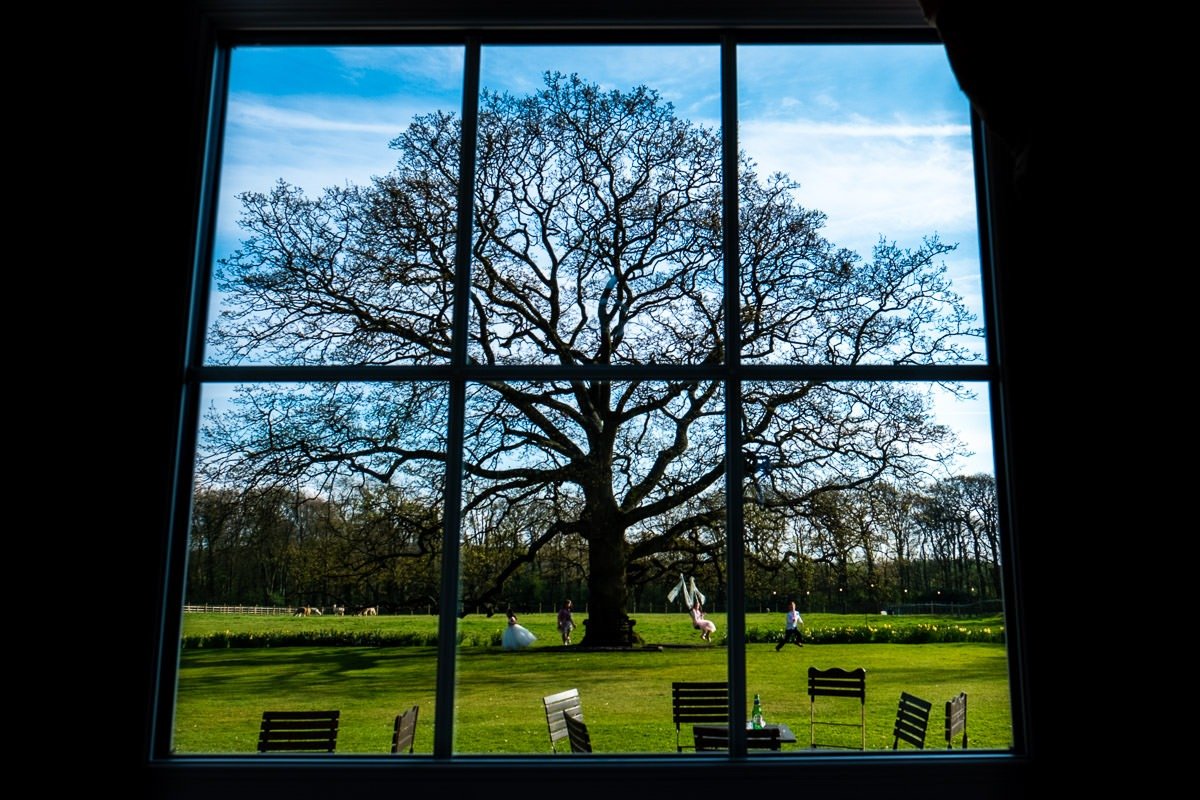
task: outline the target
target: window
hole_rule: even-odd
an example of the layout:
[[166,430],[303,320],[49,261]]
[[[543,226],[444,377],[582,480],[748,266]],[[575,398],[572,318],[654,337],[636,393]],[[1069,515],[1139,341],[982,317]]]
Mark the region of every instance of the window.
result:
[[[530,448],[526,444],[543,431],[562,428],[554,423],[539,431],[525,414],[521,423],[499,412],[505,408],[538,406],[558,410],[566,425],[584,406],[563,404],[563,396],[594,402],[596,391],[653,409],[635,435],[616,449],[618,487],[628,493],[654,469],[647,455],[663,448],[666,431],[679,430],[679,420],[694,412],[697,421],[687,429],[690,436],[706,444],[694,459],[673,466],[675,486],[693,486],[697,474],[718,476],[704,485],[713,487],[710,494],[697,491],[693,502],[671,506],[676,519],[686,518],[701,560],[695,566],[713,568],[714,601],[723,600],[723,626],[733,635],[728,642],[727,673],[734,691],[735,715],[747,709],[746,692],[751,692],[746,617],[755,591],[768,591],[768,586],[754,586],[747,564],[760,557],[756,548],[774,545],[765,540],[803,519],[808,525],[820,518],[812,507],[817,498],[846,496],[813,491],[842,475],[863,475],[838,457],[860,454],[859,447],[834,448],[822,454],[787,445],[796,428],[771,427],[770,420],[808,415],[829,420],[808,389],[810,384],[828,391],[841,423],[877,420],[879,409],[913,409],[904,403],[933,403],[933,394],[945,382],[962,382],[977,389],[987,409],[989,391],[998,377],[989,354],[962,327],[936,342],[946,357],[923,362],[912,354],[929,352],[927,339],[899,355],[883,346],[858,358],[837,359],[857,345],[853,337],[827,336],[828,328],[799,322],[778,340],[754,337],[758,322],[741,316],[750,309],[765,316],[786,297],[782,312],[799,307],[798,301],[780,290],[781,278],[764,270],[782,263],[778,253],[755,262],[750,246],[767,240],[747,236],[749,224],[726,212],[735,198],[740,208],[772,189],[766,182],[747,193],[727,177],[737,154],[721,143],[718,133],[736,119],[740,138],[751,118],[742,113],[740,102],[770,72],[767,66],[814,44],[795,41],[793,36],[733,36],[728,30],[682,37],[656,32],[657,43],[622,40],[620,35],[588,36],[565,51],[586,60],[594,47],[663,48],[645,62],[661,62],[686,51],[689,66],[709,70],[710,92],[703,83],[687,82],[701,101],[704,95],[728,98],[736,90],[739,107],[727,99],[708,112],[714,116],[718,172],[697,170],[687,175],[687,192],[679,195],[698,205],[697,198],[708,192],[707,207],[721,210],[717,218],[691,217],[670,229],[656,228],[652,238],[678,237],[681,243],[655,288],[671,298],[670,313],[636,315],[632,305],[640,300],[652,310],[653,292],[635,293],[630,287],[634,278],[576,269],[572,282],[555,284],[579,297],[575,312],[555,316],[551,329],[558,338],[580,342],[579,350],[594,353],[606,336],[624,345],[624,358],[601,363],[582,358],[567,364],[559,357],[548,357],[546,341],[521,328],[533,315],[492,313],[520,302],[523,293],[512,289],[539,280],[537,268],[552,260],[544,240],[538,248],[512,245],[514,235],[528,229],[529,213],[511,190],[514,175],[524,187],[536,177],[517,168],[486,172],[494,164],[480,155],[490,147],[509,146],[517,164],[534,152],[529,141],[518,140],[521,128],[510,132],[508,141],[489,141],[483,120],[505,114],[505,102],[480,103],[473,121],[469,102],[462,122],[478,129],[471,194],[477,196],[482,186],[493,190],[493,196],[508,188],[512,196],[507,219],[474,220],[473,231],[493,225],[487,235],[471,240],[469,254],[458,224],[458,238],[443,240],[437,252],[450,254],[450,261],[424,279],[411,270],[412,284],[428,287],[423,304],[412,308],[431,327],[421,335],[445,337],[443,348],[426,347],[418,356],[397,351],[363,351],[350,332],[324,328],[319,351],[293,336],[285,350],[277,342],[247,334],[253,323],[272,326],[274,322],[264,306],[238,306],[220,285],[210,294],[212,314],[200,328],[210,334],[222,310],[237,310],[224,318],[247,325],[211,347],[188,373],[189,417],[184,430],[201,430],[202,409],[220,394],[219,411],[227,422],[237,419],[238,407],[285,424],[271,427],[270,436],[286,435],[287,426],[322,407],[335,415],[324,422],[322,432],[361,436],[364,423],[386,433],[389,450],[434,452],[447,469],[441,478],[413,472],[411,486],[423,486],[442,502],[422,506],[456,534],[446,539],[436,567],[455,577],[440,584],[439,605],[457,608],[474,597],[489,599],[485,580],[478,588],[470,584],[471,558],[477,555],[472,532],[492,529],[474,526],[473,513],[503,522],[516,497],[495,490],[508,470],[569,470],[570,459],[556,460],[545,455],[556,448]],[[464,64],[463,85],[476,84],[471,74],[478,59],[480,87],[487,88],[487,76],[520,76],[517,69],[503,59],[555,61],[545,57],[547,43],[577,35],[517,36],[508,30],[454,44],[455,35],[396,36],[408,57],[419,49],[426,53],[462,52]],[[454,700],[462,671],[452,646],[441,646],[435,672],[424,679],[435,688],[435,713],[440,719],[456,718],[435,734],[434,753],[442,758],[496,752],[460,743]],[[239,466],[253,471],[258,465],[232,463],[251,450],[239,434],[263,434],[252,426],[218,426],[197,437],[198,468],[217,463],[215,473],[226,477]],[[279,219],[281,213],[330,214],[329,208],[312,208],[285,192],[251,201],[242,208],[257,209],[257,220]],[[559,494],[552,480],[541,494],[531,492],[524,512],[553,514],[554,508],[587,501],[586,495]],[[556,228],[553,246],[569,251],[575,238],[586,239],[587,205],[576,198],[564,203],[578,229]],[[550,100],[561,103],[587,96],[587,84],[572,85],[568,74],[545,81]],[[269,52],[238,42],[232,33],[225,65],[234,79],[242,55],[255,58]],[[805,516],[769,519],[787,505],[787,496],[809,503]],[[178,560],[172,565],[180,600],[194,589]],[[439,631],[443,642],[456,632],[457,614],[442,614]],[[366,458],[352,464],[355,474],[384,474],[386,469]],[[342,241],[305,239],[315,259]],[[877,426],[866,435],[873,442],[888,433],[903,439],[899,425]],[[224,197],[209,222],[215,241],[222,235]],[[832,271],[836,280],[837,262],[802,254],[793,257]],[[879,260],[900,263],[915,256],[885,249]],[[472,284],[453,284],[453,275],[462,274],[462,266],[471,264]],[[788,474],[793,459],[807,456],[815,466]],[[336,488],[339,475],[304,474],[304,481],[325,480]],[[235,163],[237,149],[225,143],[223,170]],[[835,357],[825,361],[812,357],[816,340]],[[407,211],[420,220],[435,219],[430,206]],[[415,532],[422,528],[420,514],[400,513]],[[378,214],[407,212],[386,206],[386,192],[369,199],[384,204]],[[344,501],[356,492],[362,498],[367,484],[348,483]],[[199,260],[202,269],[223,256],[221,252],[204,253]],[[280,323],[274,330],[305,322],[303,313]],[[372,496],[372,502],[404,504],[405,498]],[[288,36],[270,44],[294,55]],[[667,348],[654,350],[665,334],[679,334]],[[378,408],[406,410],[396,418],[381,417]],[[400,458],[390,465],[401,473],[414,463]],[[634,57],[600,59],[626,65],[641,63]],[[672,494],[665,483],[653,489],[663,501]],[[982,297],[986,273],[976,276],[975,293]],[[169,735],[161,730],[156,741],[158,758]],[[921,439],[903,442],[915,454],[925,444]],[[928,41],[928,35],[905,33],[895,38]],[[429,192],[431,202],[448,200],[448,192]],[[740,289],[735,299],[720,290],[735,283]],[[695,146],[686,152],[699,162],[705,151]],[[686,284],[687,290],[670,295],[670,283]],[[645,541],[655,535],[649,528],[632,536]],[[751,264],[758,263],[765,272],[750,279]],[[809,304],[815,317],[821,310],[823,297]],[[406,176],[429,178],[430,172],[415,169]],[[222,342],[235,348],[219,356],[216,349]],[[331,209],[344,208],[345,198],[333,198]],[[746,455],[744,458],[724,459],[729,449]],[[441,208],[441,214],[458,214],[460,207]],[[230,386],[246,387],[241,395],[225,391]],[[938,421],[946,406],[938,406],[931,421]],[[355,508],[365,516],[380,506]],[[530,68],[532,77],[543,72],[540,64]],[[446,186],[459,190],[456,174]],[[426,166],[446,163],[444,158],[431,159]],[[621,328],[620,318],[628,315],[631,324]],[[543,185],[543,190],[560,189],[563,184]],[[924,451],[923,456],[945,455],[942,451]],[[728,325],[730,319],[745,320],[743,325]],[[256,284],[265,294],[269,280]],[[978,317],[988,310],[980,299]],[[649,172],[652,180],[662,180],[661,173]],[[670,772],[671,764],[652,765]],[[454,192],[457,205],[466,194]],[[335,404],[329,397],[346,392]],[[706,331],[706,335],[686,335],[689,331]],[[180,464],[191,464],[185,451]]]

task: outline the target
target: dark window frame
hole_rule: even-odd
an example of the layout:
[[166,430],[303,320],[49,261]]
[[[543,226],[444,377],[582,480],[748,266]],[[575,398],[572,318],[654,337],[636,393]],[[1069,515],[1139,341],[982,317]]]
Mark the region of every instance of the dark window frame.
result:
[[[193,129],[195,227],[192,231],[191,287],[182,291],[192,328],[174,378],[179,412],[172,450],[175,487],[188,484],[200,385],[211,380],[291,380],[310,376],[272,368],[204,368],[201,334],[208,269],[212,198],[219,153],[220,114],[206,114],[223,87],[228,47],[242,42],[307,44],[425,42],[597,42],[602,40],[723,43],[725,49],[746,42],[937,42],[936,34],[907,3],[883,0],[846,11],[832,3],[797,12],[797,17],[782,18],[755,2],[731,17],[700,20],[683,13],[675,18],[594,17],[589,20],[546,17],[525,11],[480,16],[469,3],[449,3],[450,9],[404,15],[382,3],[356,4],[350,9],[298,2],[206,2],[192,21],[197,69],[193,119],[204,120],[204,132]],[[513,768],[536,767],[539,782],[615,779],[612,772],[673,787],[680,780],[706,785],[740,770],[736,761],[681,765],[673,758],[595,758],[596,768],[532,758],[449,756],[449,731],[431,761],[406,764],[402,773],[389,773],[377,760],[340,757],[333,763],[297,758],[285,766],[254,759],[172,756],[169,751],[175,672],[169,656],[179,635],[178,614],[184,580],[183,542],[188,528],[186,492],[175,491],[169,516],[174,533],[165,535],[162,553],[166,571],[160,591],[147,757],[156,786],[171,786],[172,796],[202,796],[219,786],[266,780],[307,785],[389,786],[392,781],[454,781],[461,791],[513,778]],[[809,790],[839,786],[852,772],[881,786],[914,779],[925,787],[945,783],[999,788],[1024,776],[1029,763],[1025,647],[1022,643],[1025,610],[1014,569],[1005,570],[1008,620],[1015,635],[1009,646],[1014,735],[1012,753],[903,756],[805,756],[801,765],[794,758],[752,765],[756,775],[785,788],[799,778]],[[941,368],[878,369],[878,378],[933,377],[985,379],[991,388],[997,452],[997,481],[1003,505],[1011,512],[1013,499],[1007,479],[1008,393],[996,333],[988,338],[988,365]],[[995,292],[996,253],[1004,248],[1006,193],[993,187],[997,178],[1004,178],[1005,163],[992,157],[990,136],[976,125],[977,174],[986,177],[980,225],[986,292]],[[772,377],[779,369],[736,365],[718,371],[733,381]],[[453,681],[453,658],[439,660],[439,719],[443,716],[443,663]],[[741,679],[741,648],[730,648],[730,681]],[[994,301],[985,303],[985,323],[990,332],[998,330]],[[452,364],[446,371],[461,388],[471,371]],[[345,377],[371,378],[370,370],[339,368]],[[740,613],[729,615],[733,633],[744,624]],[[730,481],[740,482],[740,465],[731,468]],[[854,368],[852,377],[865,378],[870,369]],[[1016,539],[1015,518],[1004,527]],[[723,84],[734,78],[723,65]],[[1014,545],[1009,561],[1018,564]],[[806,371],[787,369],[789,377]]]

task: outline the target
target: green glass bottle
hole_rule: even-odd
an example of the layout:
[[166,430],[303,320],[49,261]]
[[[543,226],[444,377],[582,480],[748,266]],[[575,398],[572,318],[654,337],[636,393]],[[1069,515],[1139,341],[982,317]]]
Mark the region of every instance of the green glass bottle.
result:
[[764,725],[760,696],[757,693],[754,698],[752,713],[751,724],[752,728],[756,730],[763,729]]

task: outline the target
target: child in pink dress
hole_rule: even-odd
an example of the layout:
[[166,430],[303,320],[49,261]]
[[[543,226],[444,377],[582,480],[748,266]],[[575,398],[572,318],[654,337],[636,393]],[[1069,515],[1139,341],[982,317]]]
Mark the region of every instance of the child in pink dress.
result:
[[571,645],[570,641],[571,633],[576,626],[573,620],[573,605],[571,599],[566,599],[558,613],[557,620],[557,626],[561,636],[563,645]]
[[693,620],[693,627],[701,631],[701,638],[705,641],[711,641],[711,635],[716,632],[716,627],[714,623],[706,619],[699,598],[695,599],[691,609],[691,613]]

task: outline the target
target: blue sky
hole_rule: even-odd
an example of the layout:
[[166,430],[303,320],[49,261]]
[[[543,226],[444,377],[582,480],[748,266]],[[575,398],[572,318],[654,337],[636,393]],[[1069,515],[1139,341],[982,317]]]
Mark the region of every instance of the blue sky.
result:
[[[978,314],[980,277],[968,104],[955,82],[942,47],[929,45],[799,46],[746,45],[739,48],[739,144],[758,164],[762,174],[782,170],[801,183],[796,199],[827,214],[826,238],[866,255],[880,236],[912,248],[931,232],[960,247],[945,260],[957,290]],[[236,193],[247,190],[267,191],[280,177],[314,195],[327,186],[364,183],[391,170],[395,158],[387,143],[417,114],[439,109],[460,112],[464,53],[460,47],[240,47],[233,52],[215,247],[218,259],[238,247]],[[575,72],[607,89],[626,89],[645,83],[675,105],[678,114],[700,124],[719,128],[719,52],[716,46],[485,46],[481,59],[481,87],[523,95],[540,86],[544,71]],[[969,472],[992,471],[986,397],[968,406],[942,406],[942,419],[959,430],[979,454],[963,467]]]

